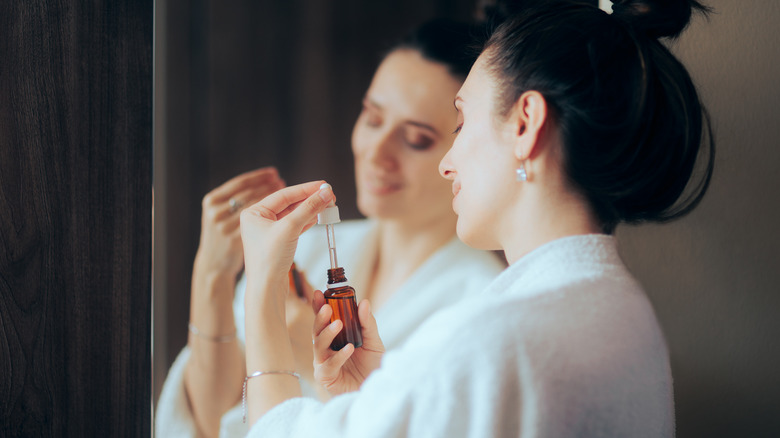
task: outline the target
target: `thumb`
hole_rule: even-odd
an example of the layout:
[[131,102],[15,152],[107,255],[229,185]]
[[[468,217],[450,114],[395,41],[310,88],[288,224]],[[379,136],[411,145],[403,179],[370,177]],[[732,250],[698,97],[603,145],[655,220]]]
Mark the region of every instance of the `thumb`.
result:
[[313,313],[316,315],[320,310],[322,306],[326,303],[323,292],[319,291],[320,290],[315,290],[312,296],[311,302],[312,306]]
[[361,330],[363,342],[363,348],[378,352],[384,352],[385,350],[383,343],[379,337],[377,325],[375,318],[372,312],[371,313],[370,303],[366,298],[359,303],[358,310],[358,314],[361,326]]

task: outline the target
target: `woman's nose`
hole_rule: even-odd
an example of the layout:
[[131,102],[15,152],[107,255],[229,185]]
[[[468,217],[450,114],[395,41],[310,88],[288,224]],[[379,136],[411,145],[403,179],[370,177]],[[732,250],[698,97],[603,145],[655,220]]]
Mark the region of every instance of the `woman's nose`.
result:
[[452,149],[450,149],[444,156],[440,162],[438,168],[440,175],[444,178],[450,180],[454,179],[455,172],[451,162],[450,156]]
[[396,148],[396,143],[394,139],[394,132],[391,130],[384,130],[377,133],[370,141],[367,148],[366,154],[370,161],[377,166],[383,169],[392,170],[397,167]]

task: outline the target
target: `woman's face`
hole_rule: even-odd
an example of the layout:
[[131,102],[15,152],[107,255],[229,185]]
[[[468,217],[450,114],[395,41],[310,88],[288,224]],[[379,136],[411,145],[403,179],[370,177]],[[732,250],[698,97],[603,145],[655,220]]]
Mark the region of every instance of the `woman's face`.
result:
[[495,112],[496,82],[488,72],[482,55],[475,64],[455,99],[457,111],[457,136],[451,149],[441,161],[440,174],[450,181],[453,194],[452,207],[457,215],[457,235],[469,246],[484,249],[500,249],[499,237],[513,228],[507,211],[513,203],[518,184],[515,180],[515,170],[517,161],[514,156],[513,142],[516,137],[513,133],[511,123],[504,122]]
[[438,163],[453,143],[456,114],[451,102],[462,83],[449,73],[444,65],[426,60],[415,50],[402,49],[390,53],[380,65],[364,98],[362,111],[354,127],[352,137],[359,209],[367,217],[397,220],[409,223],[427,224],[453,215],[450,204],[450,183],[437,174]]

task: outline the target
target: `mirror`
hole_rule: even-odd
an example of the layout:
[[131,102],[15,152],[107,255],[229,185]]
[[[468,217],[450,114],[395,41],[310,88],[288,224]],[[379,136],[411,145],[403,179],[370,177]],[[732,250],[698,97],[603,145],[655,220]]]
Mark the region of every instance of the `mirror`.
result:
[[460,0],[446,3],[431,1],[347,1],[336,4],[317,1],[259,3],[246,0],[228,7],[218,2],[157,2],[155,39],[154,268],[154,396],[156,402],[169,367],[186,342],[191,272],[200,230],[201,198],[209,191],[238,173],[274,164],[288,185],[319,178],[329,180],[338,190],[342,218],[357,218],[350,136],[365,91],[382,54],[382,49],[420,22],[436,16],[465,20],[471,18],[475,1]]

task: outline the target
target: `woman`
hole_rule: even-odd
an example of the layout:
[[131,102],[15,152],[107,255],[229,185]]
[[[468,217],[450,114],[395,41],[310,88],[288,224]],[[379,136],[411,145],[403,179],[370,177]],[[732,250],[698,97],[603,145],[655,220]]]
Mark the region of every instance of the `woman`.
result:
[[[336,226],[339,261],[360,297],[369,297],[375,305],[386,349],[396,349],[429,315],[468,294],[479,291],[505,267],[495,255],[467,247],[455,237],[455,217],[449,202],[450,185],[437,175],[437,165],[454,140],[451,123],[455,113],[451,103],[477,55],[466,53],[473,40],[470,26],[437,19],[420,27],[389,52],[378,68],[363,101],[363,109],[355,125],[352,138],[359,209],[369,220],[347,221]],[[234,281],[243,266],[236,202],[252,204],[285,185],[273,168],[265,168],[234,178],[205,197],[201,241],[194,268],[189,342],[169,373],[157,411],[157,432],[162,436],[192,436],[197,432],[209,436],[234,436],[246,434],[240,406],[245,359],[238,340],[243,341],[244,316],[243,303],[244,280],[240,281],[233,300]],[[327,397],[327,392],[317,393],[312,366],[311,329],[314,314],[304,300],[287,299],[286,321],[293,347],[296,371],[302,375],[306,395]],[[294,259],[311,283],[323,287],[329,265],[325,231],[317,228],[301,237]],[[306,286],[302,292],[310,298],[312,289]],[[457,270],[457,275],[441,275],[451,269]]]
[[[567,0],[549,0],[525,4],[522,13],[505,22],[491,37],[456,98],[458,137],[440,165],[440,173],[452,183],[458,235],[472,247],[504,250],[510,266],[482,293],[469,297],[429,318],[400,349],[383,354],[368,302],[358,307],[364,336],[364,347],[329,351],[328,346],[342,324],[329,321],[331,310],[318,292],[315,296],[315,373],[336,397],[326,403],[300,398],[297,378],[287,372],[292,364],[289,342],[276,320],[284,311],[283,295],[277,291],[293,251],[274,262],[265,255],[294,240],[334,196],[329,187],[320,188],[320,181],[283,189],[240,214],[247,270],[247,307],[257,311],[246,320],[247,396],[252,436],[312,436],[492,436],[674,436],[674,417],[671,374],[665,341],[648,299],[619,258],[612,232],[620,222],[668,221],[689,212],[701,200],[712,174],[713,142],[703,143],[706,118],[688,73],[657,38],[678,35],[689,21],[692,9],[705,9],[694,1],[615,0],[612,16],[590,6]],[[700,180],[688,190],[700,151],[710,153]]]

